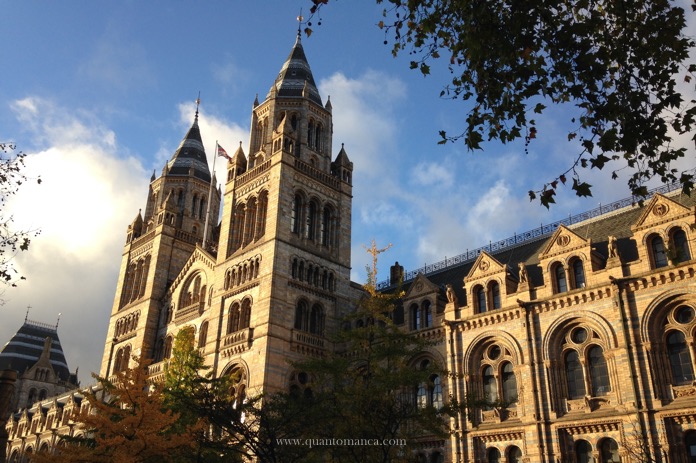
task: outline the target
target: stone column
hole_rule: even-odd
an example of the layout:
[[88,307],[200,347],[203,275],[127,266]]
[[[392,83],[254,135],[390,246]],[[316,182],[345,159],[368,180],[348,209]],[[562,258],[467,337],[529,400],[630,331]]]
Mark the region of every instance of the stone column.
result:
[[15,387],[15,383],[17,379],[17,372],[14,370],[2,370],[0,373],[0,463],[4,463],[6,460],[6,449],[8,436],[6,430],[7,417],[11,411],[11,404]]

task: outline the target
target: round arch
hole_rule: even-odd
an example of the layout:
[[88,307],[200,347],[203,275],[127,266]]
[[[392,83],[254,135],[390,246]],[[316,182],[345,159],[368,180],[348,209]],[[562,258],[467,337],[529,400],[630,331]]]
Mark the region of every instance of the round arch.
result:
[[693,303],[696,298],[696,286],[692,285],[686,289],[682,288],[665,291],[652,300],[644,312],[640,322],[640,330],[641,342],[646,343],[653,342],[661,338],[664,323],[657,323],[658,319],[666,317],[668,312],[673,308],[682,303]]
[[545,336],[542,342],[542,354],[543,360],[550,360],[559,354],[562,341],[567,330],[576,325],[583,324],[593,329],[600,337],[597,343],[601,347],[606,351],[614,349],[618,346],[617,335],[609,322],[602,316],[594,312],[586,311],[581,317],[574,313],[568,313],[561,316],[554,321],[548,328]]
[[492,344],[499,343],[508,348],[511,356],[515,365],[520,365],[524,363],[524,356],[520,345],[517,339],[516,339],[508,333],[501,330],[494,330],[479,335],[472,340],[467,347],[462,360],[462,364],[464,367],[464,371],[472,371],[476,363],[485,350]]

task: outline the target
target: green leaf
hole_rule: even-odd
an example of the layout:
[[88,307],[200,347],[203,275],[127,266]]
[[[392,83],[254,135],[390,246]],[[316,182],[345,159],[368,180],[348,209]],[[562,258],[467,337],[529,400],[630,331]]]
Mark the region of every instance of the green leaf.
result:
[[585,182],[580,183],[577,179],[574,179],[572,189],[575,190],[577,196],[581,197],[585,197],[592,196],[591,191],[591,185]]

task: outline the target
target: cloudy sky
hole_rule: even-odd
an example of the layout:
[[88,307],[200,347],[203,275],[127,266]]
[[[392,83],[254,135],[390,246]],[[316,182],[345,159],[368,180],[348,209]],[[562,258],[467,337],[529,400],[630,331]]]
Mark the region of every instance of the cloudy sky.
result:
[[[54,324],[60,315],[59,333],[72,370],[79,366],[82,383],[89,383],[89,372],[98,370],[127,226],[144,205],[149,178],[154,169],[159,173],[192,122],[195,98],[201,91],[201,130],[210,160],[216,140],[231,153],[239,143],[248,146],[250,111],[256,93],[262,101],[294,43],[300,7],[308,10],[309,0],[272,0],[255,2],[115,1],[3,2],[0,101],[0,141],[13,141],[28,155],[28,176],[42,178],[42,184],[27,183],[10,206],[18,227],[41,231],[28,252],[17,256],[17,265],[28,280],[3,293],[4,305],[0,306],[0,345],[20,327],[30,305],[29,319]],[[368,258],[363,248],[373,237],[379,245],[393,244],[393,249],[381,260],[381,279],[396,259],[409,271],[512,235],[628,196],[625,178],[614,182],[588,171],[586,180],[594,186],[594,198],[580,199],[563,190],[551,211],[528,201],[526,193],[567,168],[575,147],[567,142],[562,109],[550,109],[538,122],[539,134],[526,153],[522,144],[489,143],[482,152],[468,153],[462,144],[437,145],[439,129],[454,133],[462,128],[465,105],[437,98],[449,75],[443,62],[435,64],[428,79],[408,69],[408,56],[393,59],[377,24],[382,10],[372,2],[336,1],[312,19],[314,34],[301,38],[324,102],[330,95],[334,114],[334,156],[343,142],[354,165],[353,247],[353,280],[362,281]],[[686,164],[694,164],[693,144]]]

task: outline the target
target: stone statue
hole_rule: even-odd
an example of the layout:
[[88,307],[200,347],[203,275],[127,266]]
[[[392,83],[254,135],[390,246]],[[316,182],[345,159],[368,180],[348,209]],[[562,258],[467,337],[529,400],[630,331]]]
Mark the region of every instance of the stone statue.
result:
[[519,268],[518,274],[519,282],[522,283],[526,283],[528,280],[528,276],[526,267],[524,263],[520,262],[518,265],[518,270]]
[[607,257],[611,258],[618,257],[617,244],[617,240],[615,236],[612,235],[608,237],[608,252],[609,256]]
[[457,297],[451,284],[447,284],[446,287],[446,294],[448,302],[457,304]]

